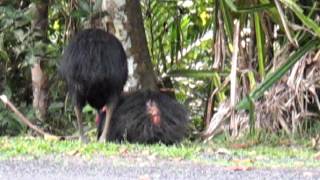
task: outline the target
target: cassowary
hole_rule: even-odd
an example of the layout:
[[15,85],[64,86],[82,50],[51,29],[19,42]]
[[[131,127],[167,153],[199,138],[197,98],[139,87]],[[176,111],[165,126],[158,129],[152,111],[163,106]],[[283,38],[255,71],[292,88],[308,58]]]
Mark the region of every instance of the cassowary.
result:
[[[120,97],[120,100],[115,110],[110,123],[110,128],[108,136],[108,139],[112,141],[125,141],[144,144],[163,143],[168,145],[180,142],[188,133],[188,113],[184,107],[175,100],[160,92],[146,91],[139,91],[128,95],[124,95]],[[99,116],[96,117],[96,121],[98,126],[98,134],[102,134],[103,128],[105,112],[106,108],[104,108],[99,112]]]
[[108,106],[108,111],[106,114],[106,122],[103,127],[101,135],[99,138],[99,142],[105,142],[108,132],[110,119],[115,108],[128,76],[127,61],[125,52],[119,40],[111,34],[101,29],[87,29],[78,33],[71,41],[65,50],[59,68],[59,73],[66,82],[67,84],[69,93],[75,106],[75,110],[81,141],[86,142],[87,140],[83,131],[82,116],[81,111],[85,104],[88,103],[97,110],[99,110],[104,106]]

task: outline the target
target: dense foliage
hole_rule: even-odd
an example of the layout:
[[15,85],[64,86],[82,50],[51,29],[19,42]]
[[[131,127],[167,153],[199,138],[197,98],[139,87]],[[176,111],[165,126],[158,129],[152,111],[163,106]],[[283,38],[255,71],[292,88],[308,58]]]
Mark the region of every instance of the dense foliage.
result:
[[[155,0],[145,0],[140,2],[143,12],[145,31],[148,41],[148,45],[155,71],[162,83],[162,87],[174,89],[177,99],[189,107],[196,127],[200,130],[207,126],[213,113],[221,103],[230,99],[230,74],[232,67],[232,56],[235,49],[233,42],[236,35],[234,23],[238,21],[241,28],[237,72],[238,87],[237,91],[239,100],[249,94],[249,98],[242,101],[241,107],[249,108],[250,101],[259,100],[265,91],[275,86],[279,79],[291,70],[295,61],[299,61],[306,53],[319,62],[319,53],[320,41],[320,2],[310,0],[304,1],[282,0],[252,0],[248,1],[238,0],[194,0],[175,0],[171,1]],[[70,36],[88,22],[90,16],[98,11],[101,1],[97,0],[95,5],[84,0],[72,0],[50,1],[48,20],[47,40],[45,44],[37,42],[37,37],[32,28],[32,21],[35,17],[35,1],[24,0],[0,1],[0,90],[10,98],[24,114],[47,129],[58,134],[70,133],[74,131],[74,115],[68,99],[65,99],[66,88],[57,76],[56,70],[62,51]],[[49,78],[50,90],[50,97],[49,116],[45,122],[36,120],[32,106],[32,94],[30,68],[36,55],[44,57],[43,66]],[[16,119],[15,115],[10,112],[0,103],[0,135],[10,134],[15,135],[26,130]],[[93,126],[93,110],[89,107],[85,108],[88,127]]]

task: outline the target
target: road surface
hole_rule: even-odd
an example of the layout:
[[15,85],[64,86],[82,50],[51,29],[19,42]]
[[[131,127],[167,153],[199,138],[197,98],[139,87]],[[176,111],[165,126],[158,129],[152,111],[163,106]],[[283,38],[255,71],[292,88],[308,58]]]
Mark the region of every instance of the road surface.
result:
[[317,169],[260,169],[254,168],[246,170],[237,170],[227,167],[206,164],[183,160],[165,160],[157,158],[127,157],[96,157],[89,159],[73,156],[50,155],[46,157],[28,159],[24,158],[20,158],[0,160],[0,180],[87,180],[109,179],[116,180],[156,180],[160,179],[171,180],[194,180],[217,179],[221,180],[226,179],[290,179],[311,179],[320,180],[320,167]]

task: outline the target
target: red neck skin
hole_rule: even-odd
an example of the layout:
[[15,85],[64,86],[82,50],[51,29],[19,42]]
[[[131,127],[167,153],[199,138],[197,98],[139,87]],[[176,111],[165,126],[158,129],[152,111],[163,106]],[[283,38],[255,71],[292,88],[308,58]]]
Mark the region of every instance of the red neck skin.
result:
[[103,106],[102,109],[97,112],[95,119],[96,125],[97,125],[101,122],[101,118],[100,114],[102,113],[106,113],[107,111],[107,107],[105,106]]
[[159,126],[161,121],[160,111],[156,103],[150,100],[149,100],[146,105],[147,107],[147,112],[150,116],[150,119],[152,123],[153,124],[157,126]]

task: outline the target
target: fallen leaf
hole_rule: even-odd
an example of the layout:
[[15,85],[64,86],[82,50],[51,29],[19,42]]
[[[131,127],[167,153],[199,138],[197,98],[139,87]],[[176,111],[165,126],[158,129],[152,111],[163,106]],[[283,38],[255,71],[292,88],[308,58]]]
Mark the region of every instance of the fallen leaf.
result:
[[205,152],[209,154],[212,154],[216,151],[212,148],[207,148],[209,149],[205,149]]
[[26,140],[32,140],[37,139],[33,136],[28,136],[24,137]]
[[293,163],[295,165],[293,166],[300,167],[304,167],[305,165],[305,163],[301,161],[298,161]]
[[148,150],[144,150],[140,153],[145,156],[146,156],[150,155],[150,151]]
[[180,157],[176,157],[172,159],[174,162],[179,162],[183,160],[184,159]]
[[316,150],[320,150],[320,135],[316,135],[315,137],[311,139],[311,144],[312,148]]
[[2,149],[9,148],[11,146],[8,141],[4,141],[6,142],[1,143],[3,142],[0,142],[0,147],[4,148]]
[[259,155],[260,156],[256,156],[255,159],[255,160],[260,161],[265,161],[269,159],[267,156]]
[[236,159],[232,160],[233,162],[238,163],[252,163],[255,161],[251,159],[246,158],[248,159]]
[[57,141],[61,139],[57,136],[52,135],[48,134],[45,134],[44,137],[45,140],[53,141]]
[[236,149],[244,149],[249,147],[251,145],[247,144],[231,144],[230,147]]
[[148,154],[147,159],[151,161],[155,161],[156,160],[156,156],[154,155],[149,155]]
[[231,155],[231,152],[228,150],[224,148],[221,148],[217,149],[216,153],[222,155]]
[[316,160],[320,160],[320,150],[319,152],[314,155],[316,156],[314,156]]
[[280,139],[279,144],[285,146],[290,146],[292,144],[291,140],[287,139],[283,139],[285,140],[281,140]]
[[237,171],[246,171],[254,169],[252,167],[244,166],[233,166],[231,167],[227,167],[226,170]]
[[127,155],[128,153],[128,148],[124,147],[119,149],[119,153],[122,155]]
[[257,144],[258,144],[258,141],[250,141],[246,143],[236,144],[231,144],[230,147],[236,149],[243,149],[248,148]]
[[66,155],[72,156],[76,156],[80,154],[79,150],[74,150],[66,153],[68,154]]
[[304,172],[303,175],[305,177],[309,177],[309,178],[313,176],[314,174],[311,172]]
[[141,175],[141,177],[140,175],[138,179],[141,180],[151,180],[150,176],[148,175]]

